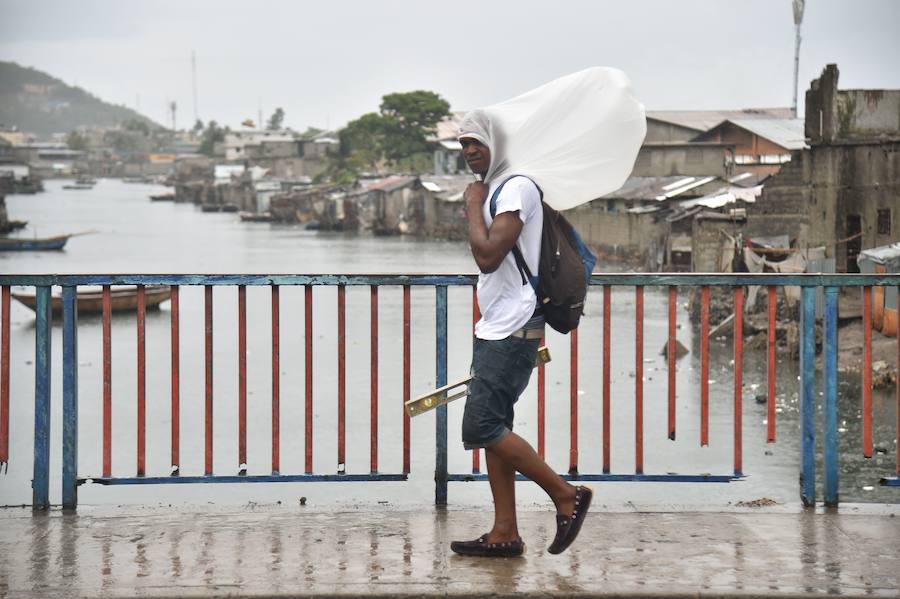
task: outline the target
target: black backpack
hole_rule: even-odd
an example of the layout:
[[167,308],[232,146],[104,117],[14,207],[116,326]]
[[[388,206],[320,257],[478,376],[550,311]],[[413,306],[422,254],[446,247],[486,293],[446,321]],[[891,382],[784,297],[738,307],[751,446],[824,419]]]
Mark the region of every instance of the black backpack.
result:
[[[559,332],[565,334],[576,328],[583,313],[590,276],[597,259],[588,249],[574,228],[563,215],[543,202],[543,191],[535,184],[540,194],[543,211],[543,223],[540,258],[537,276],[533,276],[517,244],[513,246],[512,251],[524,285],[530,283],[535,291],[538,305],[542,308],[546,323]],[[490,197],[490,213],[493,219],[496,213],[496,202],[502,188],[512,177],[502,182]]]

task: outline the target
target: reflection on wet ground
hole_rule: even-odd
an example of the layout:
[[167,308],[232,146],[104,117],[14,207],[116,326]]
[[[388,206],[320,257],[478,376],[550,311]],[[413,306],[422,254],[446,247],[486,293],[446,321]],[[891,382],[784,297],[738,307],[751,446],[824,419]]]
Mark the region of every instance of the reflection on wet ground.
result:
[[441,510],[404,511],[371,509],[340,512],[311,511],[299,507],[185,512],[176,509],[96,508],[70,514],[6,510],[0,517],[0,594],[18,597],[279,595],[334,594],[357,596],[440,595],[504,597],[531,593],[597,595],[648,593],[662,596],[708,594],[753,595],[813,593],[820,594],[896,596],[900,583],[900,510],[894,506],[853,505],[837,511],[736,511],[725,513],[592,512],[576,545],[562,556],[552,556],[544,551],[554,535],[550,511],[527,511],[520,514],[520,530],[529,547],[524,558],[500,560],[464,558],[449,552],[450,539],[476,537],[491,525],[489,511]]

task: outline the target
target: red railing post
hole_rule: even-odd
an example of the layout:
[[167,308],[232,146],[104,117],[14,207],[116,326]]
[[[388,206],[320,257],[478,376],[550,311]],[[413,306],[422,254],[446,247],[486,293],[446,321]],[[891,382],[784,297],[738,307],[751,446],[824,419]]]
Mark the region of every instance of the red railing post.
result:
[[737,286],[734,290],[734,396],[734,472],[736,476],[742,474],[742,362],[743,342],[742,335],[743,313],[743,286]]
[[[480,310],[477,297],[477,286],[472,286],[472,325],[473,347],[474,349],[475,326],[480,318]],[[474,474],[480,472],[480,449],[474,449],[472,452],[472,470]],[[543,424],[539,414],[538,426],[539,448],[539,454],[543,455],[540,451],[541,436]],[[539,397],[539,411],[541,409]],[[541,376],[539,372],[539,382]]]
[[345,452],[345,441],[346,393],[345,381],[346,369],[346,322],[345,305],[346,285],[338,285],[338,359],[338,473],[345,472],[346,457]]
[[701,292],[701,371],[700,375],[701,393],[701,408],[700,441],[701,447],[708,446],[709,442],[709,361],[709,314],[710,290],[709,286],[703,286]]
[[2,288],[2,300],[0,300],[0,318],[2,329],[0,340],[0,466],[8,464],[9,458],[9,393],[10,385],[9,381],[10,369],[10,287],[5,285]]
[[238,400],[238,444],[239,454],[238,459],[239,463],[238,468],[240,474],[246,473],[247,461],[247,428],[246,424],[247,392],[247,342],[246,319],[246,286],[240,285],[238,289],[238,375],[239,379]]
[[677,286],[669,286],[668,291],[668,345],[667,349],[668,367],[668,438],[675,441],[676,435],[676,324],[677,316],[676,312],[677,302]]
[[611,466],[611,421],[610,372],[611,359],[610,355],[611,341],[611,285],[603,285],[603,341],[602,391],[603,399],[602,415],[603,421],[603,473],[609,474]]
[[768,286],[767,290],[768,310],[767,359],[767,442],[774,443],[776,439],[776,412],[775,407],[776,377],[776,286]]
[[305,455],[305,473],[310,475],[313,471],[313,292],[311,285],[306,285],[304,291],[305,300],[304,304],[305,318],[304,332],[305,336]]
[[570,449],[569,474],[577,474],[578,468],[578,329],[573,329],[570,333]]
[[213,472],[213,352],[213,285],[205,285],[204,307],[205,311],[205,370],[205,449],[204,472],[206,476],[211,476]]
[[377,473],[378,469],[378,286],[373,284],[370,288],[370,326],[371,330],[370,347],[370,473]]
[[862,408],[863,428],[863,456],[870,459],[873,454],[872,425],[872,287],[866,285],[863,289],[863,320],[864,342],[863,383],[863,404]]
[[104,285],[102,293],[102,334],[103,356],[103,477],[111,477],[111,410],[112,406],[111,395],[111,380],[112,374],[111,365],[111,289],[109,285]]
[[410,380],[410,358],[411,354],[410,341],[410,326],[411,314],[410,285],[403,285],[403,292],[403,400],[404,406],[402,406],[403,420],[403,473],[407,475],[410,471],[410,419],[405,409],[405,403],[411,399]]
[[180,357],[179,286],[172,284],[170,297],[171,307],[171,315],[170,319],[171,329],[171,452],[171,474],[176,476],[180,471]]
[[272,348],[272,396],[271,401],[272,417],[271,462],[273,474],[278,474],[280,470],[280,302],[279,289],[278,285],[271,285]]
[[636,309],[635,364],[635,471],[638,475],[643,473],[643,341],[644,297],[644,290],[642,286],[636,286],[635,291]]
[[146,358],[145,325],[146,299],[144,285],[137,285],[137,397],[137,476],[145,476],[146,423]]

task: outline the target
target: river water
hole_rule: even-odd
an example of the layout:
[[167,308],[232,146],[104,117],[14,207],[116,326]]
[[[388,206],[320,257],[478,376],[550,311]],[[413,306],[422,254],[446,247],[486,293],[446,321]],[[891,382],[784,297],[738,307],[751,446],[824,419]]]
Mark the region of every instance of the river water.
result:
[[[0,253],[0,273],[472,273],[474,266],[466,244],[315,232],[291,226],[240,222],[236,214],[203,214],[196,206],[149,202],[148,196],[165,188],[102,179],[93,190],[62,190],[63,181],[48,181],[42,195],[6,197],[10,217],[31,222],[22,235],[44,237],[64,233],[91,232],[71,239],[64,252]],[[667,440],[667,377],[665,360],[659,353],[667,338],[666,290],[647,287],[645,308],[644,465],[645,473],[726,474],[732,472],[733,370],[730,340],[711,342],[710,446],[699,447],[699,342],[680,306],[678,339],[692,351],[677,363],[677,440]],[[745,480],[726,484],[594,483],[604,506],[713,507],[766,498],[788,505],[798,505],[799,431],[796,364],[779,354],[777,444],[766,444],[765,407],[752,399],[765,391],[765,355],[747,352],[744,359],[743,454]],[[79,487],[79,501],[84,504],[235,504],[307,501],[311,504],[423,504],[434,500],[434,413],[412,420],[412,471],[408,482],[362,483],[302,483]],[[866,461],[861,455],[858,380],[841,380],[841,501],[899,502],[900,493],[876,483],[894,471],[895,402],[892,390],[875,394],[875,443],[886,452]],[[8,473],[0,476],[0,505],[29,504],[33,439],[34,315],[15,301],[12,308],[11,455]],[[271,472],[271,304],[268,288],[248,289],[248,474]],[[281,473],[304,472],[304,328],[302,288],[281,288]],[[393,474],[402,471],[401,290],[390,286],[379,293],[379,471]],[[337,473],[336,405],[337,399],[336,289],[314,289],[314,460],[316,473]],[[237,291],[225,286],[215,290],[215,473],[237,474]],[[203,289],[185,286],[181,300],[181,474],[203,473]],[[352,287],[347,290],[347,473],[369,473],[369,289]],[[623,287],[612,292],[612,472],[628,473],[634,470],[634,290]],[[592,290],[579,338],[579,472],[598,473],[602,468],[601,368],[602,363],[601,292]],[[147,476],[169,474],[170,419],[169,302],[147,316]],[[113,475],[136,475],[136,327],[133,313],[113,316]],[[101,474],[101,319],[83,314],[79,320],[79,476]],[[548,343],[554,358],[547,368],[547,459],[559,472],[569,469],[569,340],[550,331]],[[412,395],[434,388],[434,289],[414,288],[412,294]],[[449,289],[449,380],[465,377],[471,353],[471,289]],[[60,502],[61,414],[60,326],[54,326],[51,502]],[[471,469],[471,455],[463,450],[458,436],[463,402],[449,406],[450,471],[459,474]],[[537,434],[535,377],[519,403],[515,429],[534,443]],[[487,483],[450,483],[451,505],[486,505],[490,496]],[[524,505],[547,503],[536,484],[520,484],[519,501]]]

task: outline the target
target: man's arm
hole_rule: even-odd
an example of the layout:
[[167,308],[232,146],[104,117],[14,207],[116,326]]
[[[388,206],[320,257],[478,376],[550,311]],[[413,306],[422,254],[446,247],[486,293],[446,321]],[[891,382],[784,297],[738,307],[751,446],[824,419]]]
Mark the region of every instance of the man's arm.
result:
[[494,218],[489,230],[483,216],[482,207],[487,196],[488,188],[483,182],[477,182],[469,185],[464,194],[465,206],[469,227],[469,242],[473,256],[481,272],[486,273],[494,272],[498,268],[502,261],[515,244],[523,227],[517,211],[503,212]]

